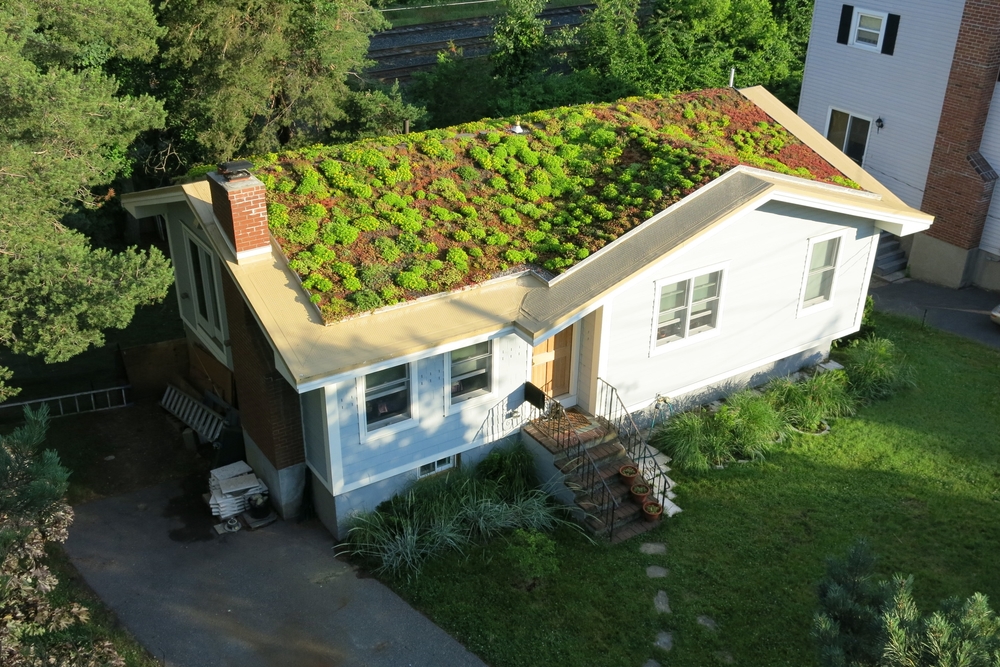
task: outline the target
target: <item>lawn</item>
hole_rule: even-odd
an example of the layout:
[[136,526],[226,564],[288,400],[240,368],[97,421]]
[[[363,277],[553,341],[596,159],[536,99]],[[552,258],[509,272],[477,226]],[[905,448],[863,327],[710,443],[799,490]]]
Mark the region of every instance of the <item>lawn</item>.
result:
[[[721,664],[725,652],[741,665],[816,665],[809,631],[816,604],[815,589],[828,555],[842,555],[858,535],[868,537],[879,555],[881,574],[901,572],[915,575],[916,602],[927,612],[945,597],[981,591],[1000,607],[1000,579],[996,568],[1000,523],[1000,352],[951,335],[921,327],[915,321],[879,314],[878,333],[894,339],[916,366],[918,388],[861,410],[855,418],[837,420],[826,437],[798,436],[762,464],[738,465],[701,475],[674,473],[682,512],[645,538],[668,543],[667,556],[646,556],[638,552],[641,539],[614,546],[592,544],[569,529],[557,534],[561,571],[530,593],[515,587],[497,549],[482,549],[433,561],[416,580],[389,582],[403,596],[494,667],[538,665],[639,665],[651,657],[675,667]],[[672,630],[675,645],[669,656],[651,645],[659,630]],[[660,588],[668,593],[672,615],[657,615],[651,601]],[[644,568],[655,563],[670,568],[666,579],[647,579]],[[697,623],[698,615],[708,615],[719,624],[714,633]]]

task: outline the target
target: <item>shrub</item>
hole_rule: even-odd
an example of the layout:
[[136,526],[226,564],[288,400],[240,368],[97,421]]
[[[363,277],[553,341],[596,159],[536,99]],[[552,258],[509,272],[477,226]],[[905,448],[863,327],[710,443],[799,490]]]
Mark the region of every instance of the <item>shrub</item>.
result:
[[272,230],[279,231],[284,230],[287,226],[289,222],[289,215],[287,206],[277,203],[268,204],[267,209],[269,225]]
[[843,355],[851,392],[858,401],[866,404],[876,400],[888,398],[900,390],[915,386],[913,368],[906,361],[891,340],[870,336],[844,351]]
[[476,169],[470,166],[464,165],[456,168],[456,173],[461,177],[463,181],[472,181],[478,179],[480,174]]
[[408,290],[417,291],[423,290],[427,288],[427,280],[417,273],[412,271],[405,271],[400,273],[396,277],[396,283],[401,287]]
[[774,380],[768,384],[765,390],[766,397],[792,426],[802,431],[815,432],[820,430],[824,419],[848,416],[854,413],[854,401],[850,393],[846,374],[842,371],[831,371],[823,373],[819,373],[801,382],[794,382],[787,377]]
[[556,574],[559,570],[559,563],[556,553],[556,544],[553,539],[540,532],[517,529],[513,534],[504,554],[512,570],[525,583],[532,587],[546,577]]
[[468,255],[462,248],[452,247],[446,252],[446,259],[463,272],[468,272]]
[[317,203],[313,203],[305,206],[301,209],[304,215],[309,218],[322,219],[328,214],[326,207]]
[[734,454],[745,459],[760,459],[772,449],[776,441],[783,437],[787,428],[787,423],[777,409],[760,393],[750,390],[744,390],[727,398],[725,408],[733,414],[731,429]]
[[472,239],[472,235],[468,232],[464,230],[455,230],[451,235],[454,240],[460,242],[464,242],[468,241]]
[[319,292],[326,292],[331,290],[333,286],[333,282],[320,274],[314,273],[308,276],[302,283],[303,287],[309,289],[313,289]]
[[673,466],[682,470],[700,471],[709,470],[710,464],[706,453],[709,448],[710,435],[708,423],[700,411],[690,411],[674,416],[651,437],[652,444],[671,457]]
[[368,232],[374,231],[380,228],[382,225],[377,217],[370,215],[366,215],[356,218],[353,222],[354,226],[361,231]]
[[358,275],[366,288],[375,292],[391,285],[392,280],[391,271],[388,266],[380,264],[363,265]]
[[314,195],[321,199],[326,199],[329,195],[322,178],[318,172],[309,166],[301,171],[301,180],[294,190],[296,194],[303,195]]

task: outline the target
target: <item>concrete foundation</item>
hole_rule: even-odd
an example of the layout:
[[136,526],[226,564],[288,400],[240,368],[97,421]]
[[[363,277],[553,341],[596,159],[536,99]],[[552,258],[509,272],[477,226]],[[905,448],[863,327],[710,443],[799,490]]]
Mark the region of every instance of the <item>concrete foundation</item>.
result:
[[1000,256],[982,250],[978,250],[976,255],[972,281],[975,285],[984,289],[995,291],[1000,291]]
[[256,475],[261,478],[268,487],[271,504],[279,515],[285,519],[297,518],[300,514],[304,492],[306,469],[305,463],[301,463],[277,470],[244,430],[247,463],[253,468]]
[[912,278],[956,289],[972,282],[975,256],[978,250],[966,250],[922,233],[915,235],[909,253],[909,271]]

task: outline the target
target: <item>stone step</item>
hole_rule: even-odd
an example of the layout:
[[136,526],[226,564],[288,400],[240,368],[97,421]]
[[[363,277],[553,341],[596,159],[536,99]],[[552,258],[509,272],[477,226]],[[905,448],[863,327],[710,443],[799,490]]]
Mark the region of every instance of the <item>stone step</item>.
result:
[[618,472],[621,466],[636,464],[623,453],[620,457],[608,458],[596,463],[597,472],[592,484],[588,484],[580,474],[569,474],[564,481],[568,488],[579,494],[588,493],[603,487],[602,481],[610,486],[614,483],[618,483]]
[[884,236],[880,238],[878,245],[877,253],[881,254],[882,252],[893,251],[899,248],[900,246],[899,240],[895,237],[886,237]]
[[895,249],[897,250],[883,252],[881,251],[876,255],[876,263],[883,263],[905,259],[905,252],[901,249]]
[[895,282],[907,279],[905,271],[901,270],[893,273],[880,276],[881,279],[890,282]]
[[875,274],[882,276],[905,269],[908,263],[906,258],[902,257],[901,259],[885,262],[877,259],[874,269]]
[[[609,442],[605,442],[595,446],[586,448],[587,452],[589,456],[584,457],[586,461],[593,461],[599,464],[610,459],[616,459],[624,456],[625,452],[619,441],[615,438]],[[581,460],[581,454],[576,456],[563,456],[556,459],[554,463],[559,470],[565,474],[569,474],[583,463]],[[619,465],[625,465],[624,462]]]

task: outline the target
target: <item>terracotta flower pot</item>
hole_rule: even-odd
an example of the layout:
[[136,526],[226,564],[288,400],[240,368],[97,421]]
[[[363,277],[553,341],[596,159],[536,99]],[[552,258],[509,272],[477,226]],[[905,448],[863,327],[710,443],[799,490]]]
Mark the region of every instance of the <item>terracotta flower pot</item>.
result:
[[657,521],[661,518],[663,511],[663,507],[659,503],[653,502],[646,502],[643,506],[643,514],[646,521],[652,522]]
[[630,489],[630,494],[633,500],[641,507],[644,505],[647,497],[650,493],[650,489],[648,485],[644,484],[637,484],[632,485]]
[[638,470],[636,466],[632,465],[624,465],[619,470],[619,474],[626,486],[630,488],[635,482],[635,480],[638,476]]

